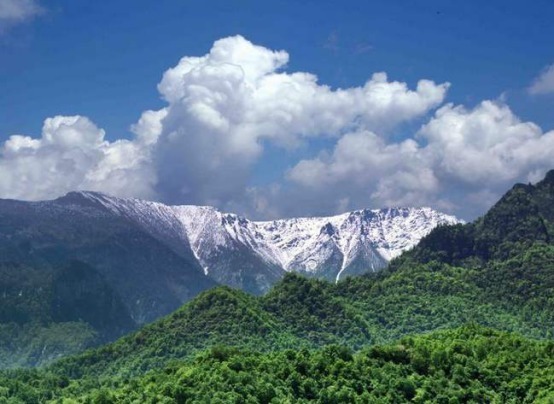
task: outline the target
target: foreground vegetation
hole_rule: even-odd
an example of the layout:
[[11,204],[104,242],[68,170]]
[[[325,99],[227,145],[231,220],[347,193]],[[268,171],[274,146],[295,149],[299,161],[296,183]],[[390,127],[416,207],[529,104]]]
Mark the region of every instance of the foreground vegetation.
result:
[[317,350],[299,349],[262,353],[216,346],[198,354],[192,360],[174,362],[154,371],[135,377],[116,375],[98,377],[85,374],[72,381],[60,367],[39,371],[12,371],[0,377],[0,402],[25,403],[55,402],[60,403],[171,403],[184,402],[235,403],[262,402],[266,403],[301,402],[341,403],[348,402],[368,403],[377,401],[386,402],[507,402],[519,403],[534,402],[552,402],[554,395],[554,342],[530,340],[514,334],[500,332],[474,325],[468,325],[454,330],[438,332],[423,336],[407,337],[392,345],[372,346],[355,353],[347,347],[332,345]]

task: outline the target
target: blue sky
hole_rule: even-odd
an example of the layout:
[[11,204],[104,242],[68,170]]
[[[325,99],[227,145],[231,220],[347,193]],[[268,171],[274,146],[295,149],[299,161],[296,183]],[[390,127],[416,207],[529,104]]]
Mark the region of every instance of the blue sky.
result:
[[[510,182],[537,179],[548,167],[548,156],[530,158],[532,146],[496,164],[498,180],[468,182],[462,178],[472,173],[442,157],[455,151],[433,147],[413,159],[437,159],[433,164],[404,166],[372,161],[339,178],[338,146],[356,138],[352,132],[370,131],[385,141],[382,148],[397,146],[413,138],[423,150],[429,143],[444,144],[439,129],[420,130],[435,116],[436,109],[452,103],[467,110],[455,116],[469,119],[462,144],[472,146],[471,139],[489,136],[486,146],[492,148],[506,140],[497,131],[510,132],[517,122],[492,128],[477,117],[482,101],[491,99],[499,110],[481,109],[493,115],[510,108],[505,119],[532,122],[542,129],[528,134],[514,128],[519,143],[533,135],[544,152],[552,143],[546,137],[554,127],[554,91],[549,90],[549,77],[539,92],[528,89],[554,62],[553,27],[554,3],[550,1],[420,1],[304,1],[124,1],[0,0],[0,142],[17,133],[39,140],[45,118],[59,116],[82,116],[106,132],[103,140],[136,139],[130,128],[145,110],[159,110],[169,105],[156,88],[166,70],[176,65],[181,57],[207,55],[216,40],[237,35],[269,50],[285,50],[289,56],[287,65],[278,68],[288,73],[308,72],[318,77],[318,84],[344,89],[360,87],[376,72],[387,72],[389,82],[403,82],[413,91],[421,78],[451,85],[441,99],[397,122],[394,110],[390,110],[392,125],[371,122],[355,128],[352,122],[331,134],[310,134],[284,147],[277,135],[256,137],[255,143],[264,148],[238,158],[248,162],[238,167],[222,165],[209,175],[199,175],[210,171],[200,164],[180,164],[177,151],[169,157],[156,149],[153,160],[164,160],[151,170],[138,170],[149,178],[152,190],[87,182],[91,170],[68,183],[74,188],[91,187],[124,196],[148,197],[175,203],[209,203],[257,217],[309,214],[328,214],[347,209],[392,204],[426,204],[470,218],[482,213]],[[33,161],[7,155],[4,150],[0,196],[30,199],[53,197],[68,190],[55,177],[43,192],[27,191],[41,177],[21,167],[36,162],[42,172],[57,158],[33,151]],[[2,18],[2,3],[32,7],[26,16]],[[195,143],[182,127],[183,140],[178,144],[189,153]],[[418,186],[407,178],[433,176],[416,192]],[[239,171],[240,179],[224,180],[227,171]],[[206,159],[218,160],[214,150],[201,150]],[[214,181],[209,190],[198,190],[194,185]],[[361,179],[370,169],[385,182],[372,178]],[[374,141],[360,135],[355,139],[367,146]],[[235,185],[235,191],[217,192],[227,184]],[[352,186],[344,187],[345,178],[357,177]],[[56,169],[49,176],[62,178],[64,170]],[[382,190],[402,183],[397,193]],[[176,125],[190,125],[190,121],[175,118]],[[182,181],[166,180],[160,176],[182,177]],[[330,188],[338,193],[330,198],[327,193]],[[487,167],[482,170],[495,175],[493,168]],[[24,187],[16,179],[28,181]],[[214,178],[223,177],[223,185]]]

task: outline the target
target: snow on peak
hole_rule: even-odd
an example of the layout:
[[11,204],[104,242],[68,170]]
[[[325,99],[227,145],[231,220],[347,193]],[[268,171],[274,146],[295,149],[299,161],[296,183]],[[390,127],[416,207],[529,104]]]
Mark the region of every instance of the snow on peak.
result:
[[[414,246],[435,227],[441,224],[452,224],[460,222],[457,218],[436,211],[430,208],[394,208],[370,210],[360,210],[329,217],[308,217],[284,219],[268,221],[251,221],[235,214],[223,213],[211,207],[187,206],[175,206],[175,211],[185,227],[193,249],[203,265],[212,257],[214,251],[236,251],[242,248],[250,251],[258,256],[269,265],[277,266],[287,271],[295,271],[315,276],[325,273],[325,278],[337,280],[344,274],[358,273],[381,269],[389,261]],[[221,259],[225,259],[225,254],[220,254]]]
[[434,210],[428,207],[416,208],[398,207],[372,210],[364,209],[326,217],[305,217],[264,221],[253,221],[235,214],[221,212],[213,207],[188,205],[172,206],[142,200],[117,198],[94,192],[71,193],[73,198],[78,196],[136,222],[159,239],[170,243],[175,248],[190,248],[207,275],[216,267],[220,277],[222,271],[241,272],[243,268],[235,268],[229,264],[231,255],[252,261],[253,256],[257,265],[265,265],[269,268],[279,268],[285,271],[294,271],[335,281],[344,276],[379,270],[389,261],[414,246],[437,225],[460,223],[457,218]]
[[[269,243],[276,251],[281,260],[281,264],[286,270],[306,272],[315,274],[322,269],[323,263],[333,250],[338,250],[343,258],[335,278],[337,281],[345,270],[364,254],[365,256],[366,271],[379,269],[402,252],[415,246],[417,242],[439,224],[451,224],[460,222],[455,217],[443,214],[428,208],[389,208],[373,210],[365,209],[328,217],[300,218],[279,220],[268,222],[257,222]],[[363,261],[357,265],[365,265]]]

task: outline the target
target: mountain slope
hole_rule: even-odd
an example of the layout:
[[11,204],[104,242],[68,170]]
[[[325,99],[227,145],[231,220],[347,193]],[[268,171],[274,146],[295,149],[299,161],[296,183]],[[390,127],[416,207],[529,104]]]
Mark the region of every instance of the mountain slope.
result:
[[383,269],[391,258],[412,247],[424,236],[439,225],[457,223],[457,218],[426,208],[399,208],[355,211],[332,217],[296,218],[262,222],[252,221],[231,213],[223,213],[211,207],[195,206],[167,206],[163,204],[133,199],[122,199],[91,192],[80,192],[82,197],[102,205],[116,214],[129,218],[158,239],[162,240],[177,252],[191,248],[204,271],[217,282],[258,294],[265,292],[287,272],[297,272],[310,276],[335,281],[343,277]]
[[284,275],[285,271],[274,258],[261,239],[254,223],[236,215],[222,213],[211,207],[183,206],[175,206],[174,210],[184,226],[194,252],[206,274],[221,283],[253,293],[258,294],[265,292]]
[[[251,221],[233,214],[226,214],[207,207],[184,206],[175,208],[186,227],[193,250],[208,273],[215,273],[214,278],[222,283],[227,283],[220,275],[220,268],[228,257],[240,251],[253,262],[258,261],[258,267],[265,267],[269,273],[273,273],[273,279],[281,277],[283,272],[298,272],[308,276],[335,281],[350,275],[356,275],[384,268],[389,260],[415,245],[425,235],[438,225],[457,223],[458,219],[427,208],[402,208],[356,211],[330,217],[296,218],[262,222]],[[266,291],[270,282],[259,286],[259,291]]]
[[[58,334],[54,344],[40,343],[42,333],[49,333],[52,326],[58,324],[74,331],[84,327],[87,335],[97,335],[76,347],[112,340],[144,323],[155,319],[172,311],[201,291],[214,286],[215,282],[205,276],[189,248],[189,257],[177,253],[156,237],[122,215],[117,215],[94,201],[75,193],[53,201],[31,203],[0,199],[0,302],[1,340],[9,340],[15,329],[17,333],[33,329],[37,337],[27,344],[28,338],[21,339],[22,346],[0,344],[0,368],[14,364],[40,364],[67,352],[64,347],[76,345],[67,341],[80,338],[76,335]],[[42,354],[56,346],[60,347],[49,354]],[[23,359],[18,352],[28,352]]]
[[102,375],[124,374],[135,375],[150,369],[159,368],[174,360],[191,358],[198,352],[209,347],[223,344],[228,346],[247,347],[257,350],[269,351],[276,348],[281,349],[313,345],[287,331],[287,327],[276,317],[262,308],[259,298],[228,287],[218,287],[202,293],[196,298],[173,313],[107,346],[92,350],[71,358],[66,358],[53,366],[57,369],[71,369],[71,377],[81,377],[85,366],[87,374]]
[[[189,359],[201,350],[221,344],[265,352],[293,348],[315,348],[330,344],[343,344],[355,350],[367,345],[389,343],[410,334],[424,333],[475,323],[503,330],[515,331],[533,338],[552,338],[554,334],[552,279],[540,276],[541,270],[554,275],[554,248],[536,254],[539,271],[527,261],[523,263],[506,262],[506,268],[499,272],[497,267],[487,267],[480,270],[474,270],[437,264],[417,265],[392,272],[387,271],[362,277],[350,278],[336,285],[290,273],[264,296],[256,297],[225,287],[219,287],[203,293],[174,313],[110,345],[60,362],[53,367],[76,377],[90,375],[111,377],[116,374],[136,375],[147,370],[163,367],[175,360]],[[527,274],[534,283],[527,293],[520,280],[522,272]],[[503,281],[499,287],[483,280],[487,273]],[[513,273],[509,270],[516,265],[522,265],[520,272]]]
[[413,249],[394,262],[392,266],[397,267],[404,262],[413,262],[426,263],[434,260],[455,265],[478,266],[490,261],[502,261],[520,254],[534,245],[552,245],[554,241],[554,170],[548,172],[543,180],[534,185],[530,184],[517,184],[502,197],[485,215],[472,223],[436,228]]
[[[0,367],[45,363],[61,355],[116,338],[175,309],[202,291],[216,285],[216,281],[256,294],[267,292],[288,270],[335,281],[344,276],[380,269],[390,257],[411,246],[435,225],[456,219],[427,209],[393,209],[377,211],[359,211],[328,218],[304,218],[266,222],[254,222],[233,214],[222,213],[212,208],[191,206],[170,206],[142,200],[117,198],[93,192],[73,192],[55,200],[39,202],[0,200],[0,339]],[[27,338],[17,338],[20,344],[5,342],[27,332]],[[55,335],[46,342],[42,335]]]
[[0,255],[2,262],[15,262],[41,268],[57,269],[73,259],[83,262],[99,273],[121,298],[134,321],[139,324],[149,321],[173,310],[185,301],[189,300],[201,290],[214,285],[213,281],[206,277],[189,249],[189,256],[179,255],[151,231],[147,232],[124,216],[114,213],[95,201],[79,193],[72,193],[56,200],[35,203],[0,200]]
[[264,293],[287,272],[298,272],[309,276],[335,281],[350,275],[357,275],[382,269],[390,260],[416,244],[425,235],[439,225],[457,223],[457,218],[426,208],[398,208],[356,211],[330,217],[296,218],[262,222],[252,221],[231,213],[223,213],[211,207],[195,206],[169,206],[159,203],[133,199],[117,198],[94,192],[74,192],[61,199],[78,200],[85,204],[101,207],[115,216],[128,220],[187,260],[192,261],[203,268],[204,273],[219,283],[238,288],[257,294]]

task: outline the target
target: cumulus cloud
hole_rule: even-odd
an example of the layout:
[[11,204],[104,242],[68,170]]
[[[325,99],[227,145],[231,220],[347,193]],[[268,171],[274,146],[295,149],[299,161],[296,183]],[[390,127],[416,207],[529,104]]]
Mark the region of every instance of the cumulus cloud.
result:
[[36,0],[2,0],[0,3],[0,29],[2,29],[31,19],[43,12],[43,10]]
[[[549,167],[554,150],[554,131],[545,133],[533,123],[523,122],[501,101],[485,101],[471,109],[443,103],[449,85],[421,79],[413,89],[405,83],[389,80],[385,73],[374,73],[362,86],[335,89],[320,83],[312,73],[287,71],[288,53],[258,46],[239,36],[218,40],[206,55],[185,57],[164,73],[158,89],[167,105],[158,111],[146,110],[131,128],[135,138],[107,141],[103,130],[83,116],[48,118],[40,138],[16,135],[7,140],[0,150],[0,197],[36,200],[55,197],[76,189],[97,190],[120,196],[134,196],[174,203],[209,204],[259,217],[334,213],[356,208],[398,205],[430,205],[468,217],[481,212],[515,180],[537,180]],[[325,138],[333,147],[296,162],[276,183],[258,187],[251,186],[251,178],[269,145],[272,150],[299,148],[313,154],[315,138]],[[392,129],[405,122],[426,116],[439,108],[416,134],[406,134],[401,141],[389,134]]]
[[301,161],[288,172],[289,180],[308,192],[318,194],[320,199],[326,198],[327,209],[337,206],[344,206],[344,196],[350,197],[348,208],[358,208],[368,204],[373,206],[394,205],[432,205],[470,217],[481,212],[515,181],[536,181],[551,167],[554,153],[554,131],[543,133],[537,125],[529,122],[522,122],[504,103],[485,101],[471,110],[450,104],[443,106],[428,123],[424,125],[414,137],[397,143],[388,143],[382,137],[370,132],[355,132],[344,135],[338,142],[331,153]]
[[[373,132],[359,131],[344,135],[337,143],[331,153],[324,153],[313,159],[302,160],[288,172],[287,179],[298,187],[290,191],[294,194],[307,193],[313,196],[312,205],[317,201],[319,212],[339,212],[351,209],[372,206],[420,205],[439,191],[439,182],[434,173],[429,167],[421,148],[413,138],[391,144]],[[287,199],[296,200],[299,198],[287,196]],[[301,213],[305,206],[297,206]]]
[[445,176],[470,184],[502,184],[520,177],[522,172],[530,172],[541,167],[548,167],[552,162],[552,153],[554,149],[554,132],[543,134],[538,126],[530,122],[522,122],[513,113],[507,105],[497,102],[485,101],[470,111],[461,106],[447,105],[438,110],[435,117],[420,130],[419,135],[428,141],[429,145],[426,149],[440,172]]
[[4,197],[31,200],[41,199],[63,195],[69,191],[85,189],[101,191],[123,196],[132,196],[153,197],[150,189],[154,178],[150,168],[145,165],[146,160],[145,149],[140,143],[121,140],[110,143],[104,139],[104,131],[95,126],[89,119],[79,116],[57,116],[45,120],[41,137],[37,139],[20,135],[13,135],[6,141],[0,151],[0,194]]
[[168,105],[159,111],[146,111],[131,129],[135,135],[134,140],[105,141],[103,132],[84,117],[57,117],[46,120],[41,139],[34,139],[24,136],[14,136],[6,142],[0,164],[5,175],[0,186],[0,195],[28,199],[38,199],[56,196],[70,189],[93,189],[121,195],[152,196],[167,202],[212,204],[225,207],[244,196],[252,171],[269,143],[286,148],[294,148],[318,136],[339,138],[351,130],[378,130],[384,132],[398,124],[423,115],[443,101],[448,85],[425,80],[419,81],[415,89],[409,89],[405,83],[389,81],[385,73],[375,73],[363,86],[343,89],[334,89],[318,83],[316,76],[303,72],[285,72],[289,57],[286,51],[275,51],[254,44],[239,35],[216,41],[208,54],[198,57],[183,57],[178,64],[165,72],[158,88]]
[[544,69],[535,79],[531,85],[528,90],[533,95],[542,94],[554,93],[554,63]]
[[376,73],[361,87],[334,90],[318,83],[315,75],[302,72],[288,73],[284,71],[290,56],[284,51],[274,51],[253,44],[239,35],[216,41],[208,54],[200,57],[183,57],[177,65],[166,72],[158,88],[168,105],[156,149],[156,164],[159,176],[156,190],[163,199],[174,202],[183,201],[221,205],[243,193],[249,179],[252,168],[264,151],[264,143],[269,142],[284,147],[295,147],[311,138],[320,136],[337,137],[354,128],[369,128],[383,130],[422,115],[443,101],[448,85],[421,79],[414,91],[404,83],[389,81],[384,73]]

